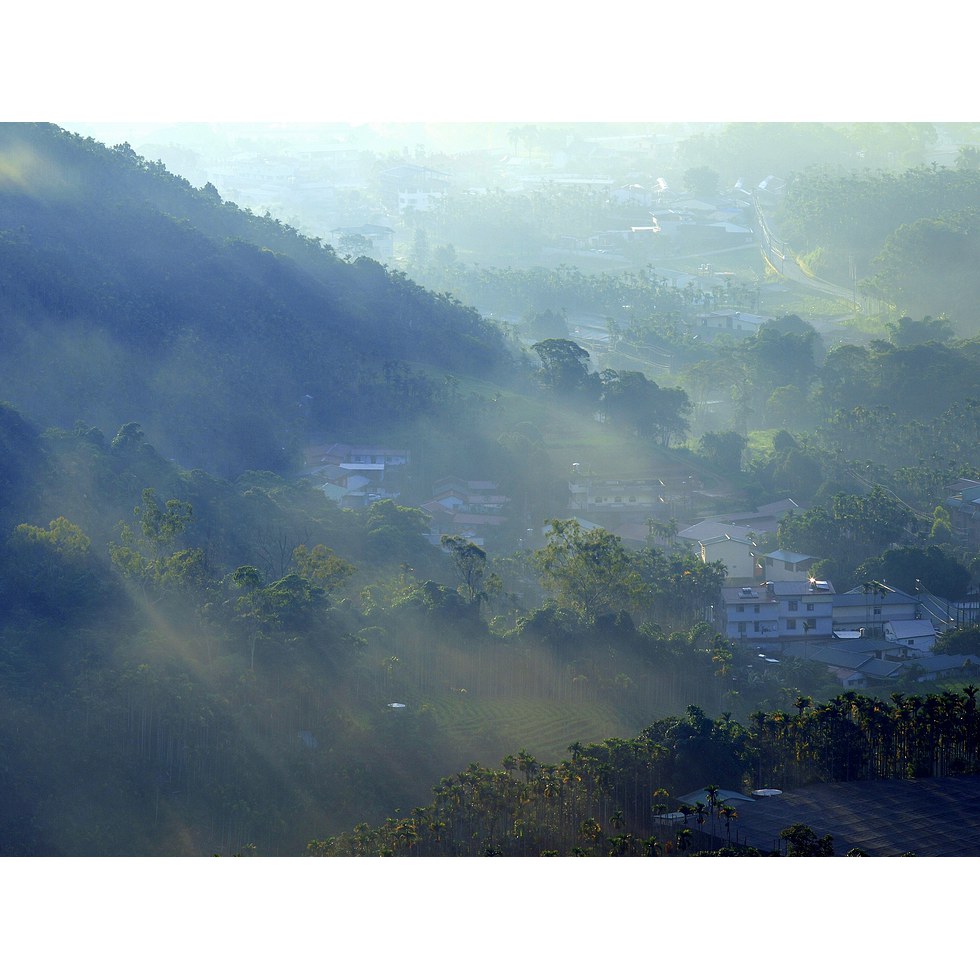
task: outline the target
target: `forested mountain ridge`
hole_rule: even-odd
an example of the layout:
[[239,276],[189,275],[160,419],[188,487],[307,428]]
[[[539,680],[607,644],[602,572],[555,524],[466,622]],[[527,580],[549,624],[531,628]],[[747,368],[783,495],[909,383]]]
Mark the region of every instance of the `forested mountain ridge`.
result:
[[[511,363],[499,331],[446,295],[437,296],[368,259],[345,263],[317,240],[306,238],[284,224],[223,202],[210,184],[201,190],[136,155],[127,144],[110,149],[47,124],[5,124],[0,127],[0,340],[5,354],[0,373],[6,399],[41,424],[71,426],[79,417],[110,432],[137,418],[154,445],[186,466],[201,466],[230,478],[247,469],[285,469],[293,462],[310,428],[350,432],[393,416],[403,419],[438,409],[445,396],[445,372],[493,376]],[[412,384],[387,385],[393,373]]]

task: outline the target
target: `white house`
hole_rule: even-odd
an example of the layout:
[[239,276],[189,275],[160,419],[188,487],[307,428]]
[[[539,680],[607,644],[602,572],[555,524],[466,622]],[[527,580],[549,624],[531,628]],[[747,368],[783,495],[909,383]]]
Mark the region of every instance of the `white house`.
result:
[[706,564],[719,561],[725,565],[728,579],[754,579],[756,572],[756,544],[743,534],[734,534],[726,533],[706,538],[698,542],[702,561]]
[[436,170],[412,164],[401,164],[382,172],[379,176],[383,201],[390,210],[402,214],[409,210],[422,212],[430,210],[438,199],[444,196],[449,187],[450,175]]
[[932,622],[928,617],[920,619],[888,621],[884,624],[883,633],[885,639],[901,645],[911,654],[918,656],[925,655],[933,649],[936,639],[936,632]]
[[410,461],[409,451],[404,449],[393,449],[376,445],[354,445],[346,443],[332,443],[308,446],[306,450],[306,467],[311,470],[328,465],[355,464],[383,464],[390,467],[407,465]]

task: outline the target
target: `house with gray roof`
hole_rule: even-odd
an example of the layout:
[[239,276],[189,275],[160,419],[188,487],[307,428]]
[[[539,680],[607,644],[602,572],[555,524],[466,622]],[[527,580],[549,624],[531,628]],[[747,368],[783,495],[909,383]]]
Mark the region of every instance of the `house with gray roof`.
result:
[[701,541],[725,535],[747,538],[751,536],[757,538],[761,533],[752,527],[714,519],[706,519],[677,532],[677,539],[693,548],[697,549]]
[[892,587],[877,582],[869,584],[869,588],[860,586],[835,596],[833,618],[834,630],[839,631],[857,630],[863,631],[865,635],[874,634],[880,635],[886,621],[914,620],[923,616],[923,610],[919,598]]
[[769,317],[729,309],[719,310],[697,315],[697,328],[701,337],[707,340],[712,340],[723,335],[739,338],[753,336],[758,333],[760,327],[770,319]]
[[823,663],[845,688],[867,687],[875,684],[904,679],[928,681],[950,677],[970,677],[980,675],[980,662],[968,656],[954,655],[931,655],[927,652],[920,656],[908,657],[906,646],[886,640],[868,640],[862,639],[813,644],[807,648],[805,659],[812,662]]
[[900,678],[904,670],[904,665],[897,661],[882,659],[885,649],[899,653],[901,648],[891,643],[885,648],[867,643],[863,640],[849,640],[836,643],[822,643],[809,646],[806,652],[806,660],[824,664],[845,689],[865,687],[872,683]]
[[924,617],[920,619],[887,621],[884,625],[883,634],[886,639],[901,645],[909,653],[918,656],[925,655],[933,649],[937,635],[931,619]]
[[791,498],[785,498],[759,506],[752,510],[712,516],[711,520],[736,524],[755,531],[760,534],[773,533],[777,530],[779,521],[788,514],[801,509],[799,505]]
[[777,550],[763,555],[761,561],[764,577],[768,580],[803,580],[809,578],[810,567],[819,559],[810,555],[783,550]]
[[755,580],[757,568],[757,550],[755,542],[741,533],[736,531],[707,537],[698,542],[702,561],[707,564],[719,561],[724,564],[727,572],[727,580]]

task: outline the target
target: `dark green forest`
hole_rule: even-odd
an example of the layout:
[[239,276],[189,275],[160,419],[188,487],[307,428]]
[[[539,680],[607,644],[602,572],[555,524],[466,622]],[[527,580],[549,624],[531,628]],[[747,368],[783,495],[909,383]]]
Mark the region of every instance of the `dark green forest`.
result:
[[[773,317],[753,337],[706,345],[685,321],[706,299],[652,276],[462,268],[447,255],[440,292],[366,257],[349,260],[269,215],[254,214],[120,146],[110,148],[47,124],[0,124],[0,855],[673,855],[723,850],[734,817],[714,807],[677,834],[659,819],[680,795],[699,788],[976,774],[980,763],[974,686],[850,696],[816,663],[767,661],[716,634],[711,615],[727,570],[678,544],[679,521],[700,518],[689,496],[639,544],[562,515],[569,476],[553,419],[634,467],[670,466],[733,510],[789,495],[800,503],[765,544],[817,553],[840,591],[882,578],[956,601],[980,579],[976,550],[951,525],[944,490],[957,477],[980,478],[978,351],[972,300],[941,285],[895,313],[869,343],[829,344],[800,316]],[[937,236],[968,235],[974,177],[915,170],[898,182],[904,201],[940,182],[904,231],[889,220],[839,229],[840,214],[879,209],[882,190],[870,176],[848,197],[832,177],[799,179],[786,205],[809,249],[844,253],[866,232],[862,262],[881,261],[874,288],[897,302],[911,285],[901,263]],[[397,497],[349,510],[330,502],[304,467],[304,449],[328,439],[410,445],[414,461]],[[456,471],[494,480],[521,505],[518,529],[490,548],[433,529],[424,501],[434,481]],[[597,367],[555,313],[571,295],[636,312],[612,331],[628,345],[655,341],[671,360],[668,372]],[[545,336],[526,346],[468,305],[504,296],[532,309]],[[977,651],[975,630],[950,634],[947,650]],[[728,413],[717,426],[707,412],[721,399]],[[726,300],[753,301],[736,283]]]

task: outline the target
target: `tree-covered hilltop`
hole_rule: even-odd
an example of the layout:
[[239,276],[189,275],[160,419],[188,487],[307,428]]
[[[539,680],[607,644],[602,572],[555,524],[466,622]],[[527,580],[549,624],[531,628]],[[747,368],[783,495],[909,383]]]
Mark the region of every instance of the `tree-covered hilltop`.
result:
[[440,411],[447,396],[444,374],[459,371],[485,377],[496,377],[511,363],[498,330],[447,295],[436,296],[371,260],[341,261],[330,248],[269,217],[260,217],[222,200],[211,185],[199,190],[123,145],[110,149],[47,124],[4,124],[0,129],[0,331],[4,354],[0,375],[6,398],[43,425],[71,426],[81,417],[110,432],[137,417],[154,444],[182,463],[233,477],[248,469],[282,470],[295,462],[309,430],[358,432],[378,423]]
[[977,285],[971,271],[977,267],[977,203],[980,198],[980,172],[972,158],[964,158],[960,167],[917,167],[900,172],[811,169],[799,173],[789,183],[781,209],[781,231],[811,269],[825,278],[846,283],[857,277],[863,288],[914,317],[947,315],[962,336],[976,334]]

